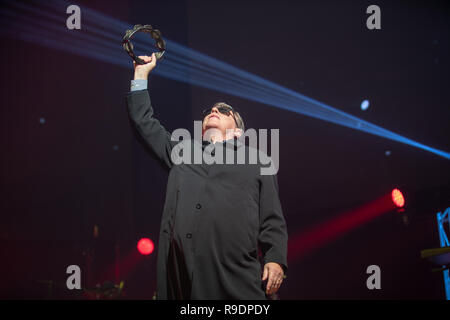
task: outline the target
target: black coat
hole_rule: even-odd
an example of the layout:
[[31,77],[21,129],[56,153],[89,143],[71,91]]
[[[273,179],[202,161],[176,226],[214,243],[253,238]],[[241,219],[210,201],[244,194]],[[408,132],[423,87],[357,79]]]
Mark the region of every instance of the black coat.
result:
[[[154,156],[169,172],[164,209],[162,216],[158,247],[157,268],[157,299],[267,299],[261,278],[262,272],[261,257],[262,263],[277,262],[287,271],[287,231],[278,194],[277,175],[260,175],[260,164],[174,164],[170,156],[178,141],[171,141],[171,134],[154,118],[148,90],[129,92],[126,99],[130,122],[139,135],[142,141],[151,151]],[[228,143],[214,143],[212,153],[219,148],[229,148]],[[236,152],[239,148],[250,148],[241,143],[230,147]],[[184,141],[190,143],[193,149],[197,146],[193,141]],[[205,149],[205,141],[200,146]]]

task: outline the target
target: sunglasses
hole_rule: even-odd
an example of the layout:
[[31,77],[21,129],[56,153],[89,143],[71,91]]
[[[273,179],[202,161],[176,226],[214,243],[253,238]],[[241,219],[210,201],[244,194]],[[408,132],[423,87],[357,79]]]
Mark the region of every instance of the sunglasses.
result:
[[[228,107],[222,106],[218,107],[217,108],[217,109],[220,113],[225,115],[228,116],[232,113],[230,112],[234,110],[233,109]],[[205,117],[212,113],[213,107],[206,109],[202,111],[203,117]]]
[[[235,122],[236,126],[237,127],[238,127],[238,123],[234,114],[235,109],[231,108],[233,107],[220,106],[215,108],[222,114],[227,115],[225,116],[230,116],[232,111],[232,116]],[[202,115],[203,113],[203,117],[205,117],[212,113],[212,108],[213,110],[214,106],[210,108],[208,108],[203,110]],[[238,112],[238,110],[235,111]]]

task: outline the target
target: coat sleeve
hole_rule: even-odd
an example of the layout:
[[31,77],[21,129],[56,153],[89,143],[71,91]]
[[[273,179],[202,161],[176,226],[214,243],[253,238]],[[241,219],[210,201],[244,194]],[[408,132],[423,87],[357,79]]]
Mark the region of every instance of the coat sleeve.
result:
[[275,262],[281,265],[286,275],[288,267],[287,260],[287,245],[288,237],[286,223],[282,211],[280,200],[279,199],[277,174],[273,175],[261,175],[260,194],[260,227],[258,239],[263,256],[263,260],[264,264],[271,262]]
[[139,140],[148,148],[153,157],[157,159],[166,169],[170,169],[173,164],[171,160],[171,154],[174,143],[171,139],[171,134],[161,125],[159,121],[152,116],[154,114],[148,90],[140,90],[138,91],[129,92],[126,97],[127,109],[131,126],[137,131]]

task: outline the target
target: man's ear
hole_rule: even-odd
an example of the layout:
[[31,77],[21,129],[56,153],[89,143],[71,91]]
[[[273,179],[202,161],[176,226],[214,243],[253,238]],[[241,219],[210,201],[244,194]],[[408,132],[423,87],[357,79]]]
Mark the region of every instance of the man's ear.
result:
[[234,135],[236,138],[239,138],[243,133],[242,129],[238,128],[235,128]]

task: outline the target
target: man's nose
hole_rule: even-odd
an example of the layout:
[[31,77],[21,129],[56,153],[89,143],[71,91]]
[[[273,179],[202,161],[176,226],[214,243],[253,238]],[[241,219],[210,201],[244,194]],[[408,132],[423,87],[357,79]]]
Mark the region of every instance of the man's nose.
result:
[[211,110],[211,113],[216,112],[214,113],[219,113],[219,112],[217,107],[213,107]]

